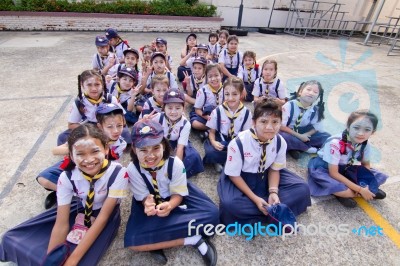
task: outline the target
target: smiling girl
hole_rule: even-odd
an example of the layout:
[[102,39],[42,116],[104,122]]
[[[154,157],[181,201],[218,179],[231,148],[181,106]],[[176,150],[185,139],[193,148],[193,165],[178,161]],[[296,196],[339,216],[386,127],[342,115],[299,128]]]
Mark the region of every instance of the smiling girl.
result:
[[351,113],[347,121],[347,126],[341,135],[329,138],[318,153],[318,157],[311,159],[308,166],[310,191],[312,196],[323,196],[333,194],[342,205],[349,208],[355,207],[357,205],[353,198],[359,196],[363,197],[365,200],[378,199],[382,199],[386,197],[386,193],[377,188],[384,183],[388,177],[387,175],[370,167],[371,149],[368,140],[372,134],[376,131],[378,120],[376,116],[367,110],[361,110]]
[[314,80],[310,80],[301,84],[296,95],[296,99],[290,101],[283,105],[283,119],[280,133],[287,143],[287,151],[294,159],[298,159],[300,155],[300,151],[310,153],[316,153],[330,135],[330,134],[323,132],[321,123],[324,118],[324,104],[323,97],[324,91],[320,83]]
[[241,101],[241,97],[244,89],[243,81],[240,78],[232,77],[227,79],[223,86],[224,96],[225,102],[212,111],[210,118],[207,122],[206,126],[210,128],[209,133],[209,138],[204,142],[205,156],[202,162],[213,164],[216,171],[220,174],[227,157],[227,147],[230,141],[236,137],[241,131],[249,129],[251,126],[251,112],[245,107]]
[[262,99],[255,108],[252,120],[252,128],[242,132],[228,145],[226,162],[224,172],[221,176],[217,187],[220,200],[220,218],[222,223],[227,224],[238,222],[242,224],[248,223],[267,222],[267,214],[266,207],[272,204],[284,203],[297,215],[305,211],[311,204],[310,194],[308,186],[302,178],[286,169],[286,142],[278,133],[281,125],[282,113],[278,105],[273,101],[266,99]]
[[167,264],[167,259],[162,249],[186,245],[194,246],[202,256],[207,265],[216,265],[217,259],[217,252],[211,241],[203,239],[201,235],[203,227],[198,235],[194,232],[188,234],[188,223],[195,218],[195,224],[211,224],[216,225],[218,221],[218,210],[214,203],[199,189],[186,179],[186,171],[182,162],[178,157],[170,157],[171,151],[167,140],[164,136],[164,130],[160,124],[151,120],[141,120],[132,127],[132,141],[133,145],[131,153],[132,161],[128,167],[128,171],[130,182],[130,187],[133,194],[131,213],[126,227],[125,238],[125,246],[136,251],[150,251],[154,258],[161,264]]

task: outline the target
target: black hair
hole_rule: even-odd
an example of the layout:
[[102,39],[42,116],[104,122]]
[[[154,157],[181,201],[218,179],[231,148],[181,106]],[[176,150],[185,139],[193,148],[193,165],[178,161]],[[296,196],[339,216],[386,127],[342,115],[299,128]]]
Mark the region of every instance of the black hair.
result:
[[303,82],[301,83],[297,92],[295,96],[295,98],[298,98],[299,97],[301,92],[306,86],[311,85],[317,85],[319,90],[319,96],[318,94],[319,100],[319,101],[317,105],[318,107],[318,122],[324,119],[325,118],[324,116],[325,104],[323,100],[324,91],[322,87],[321,83],[315,80],[308,80],[310,81]]
[[105,114],[96,114],[96,119],[98,124],[102,125],[106,118],[115,116],[120,115],[123,119],[123,121],[125,121],[124,118],[123,110],[121,109],[116,109],[118,110],[114,110],[109,113]]
[[358,110],[351,113],[347,121],[347,128],[350,128],[350,126],[353,122],[359,118],[364,116],[368,117],[371,122],[373,126],[373,131],[376,131],[377,126],[378,122],[378,119],[376,115],[372,113],[368,110],[364,109],[360,110]]
[[218,43],[219,37],[217,33],[215,33],[211,32],[209,35],[208,40],[210,43],[210,39],[213,37],[214,37],[218,40],[216,40]]
[[282,112],[281,107],[277,104],[273,98],[266,96],[262,96],[264,97],[260,97],[255,106],[253,115],[252,120],[255,121],[260,117],[266,114],[267,115],[271,115],[279,118],[282,119]]
[[[69,153],[69,158],[71,158],[71,156],[73,149],[73,145],[80,139],[87,137],[91,137],[100,140],[103,146],[103,147],[107,147],[107,144],[109,140],[107,136],[105,135],[103,131],[93,124],[89,123],[85,123],[87,124],[83,124],[72,130],[69,136],[67,141]],[[64,170],[69,171],[71,171],[76,165],[71,159],[69,163],[64,169]]]
[[[163,157],[164,160],[168,159],[171,155],[172,153],[172,149],[168,140],[164,137],[163,138],[160,144],[162,144],[164,148]],[[138,161],[138,158],[135,152],[135,144],[136,143],[132,142],[132,145],[130,153],[132,163]]]

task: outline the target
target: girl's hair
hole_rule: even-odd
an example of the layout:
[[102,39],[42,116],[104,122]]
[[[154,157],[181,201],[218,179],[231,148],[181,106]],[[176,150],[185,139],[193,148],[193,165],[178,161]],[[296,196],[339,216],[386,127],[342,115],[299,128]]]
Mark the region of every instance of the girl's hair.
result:
[[206,82],[208,82],[207,76],[209,72],[210,71],[214,68],[216,68],[220,74],[222,78],[223,73],[219,65],[220,64],[214,63],[209,63],[211,64],[207,64],[206,67],[205,72],[206,78]]
[[319,96],[318,94],[319,100],[319,101],[317,105],[318,107],[318,122],[324,119],[324,112],[325,108],[323,99],[324,91],[322,87],[321,83],[315,80],[310,80],[300,84],[299,88],[296,94],[296,98],[297,98],[301,95],[300,94],[305,87],[310,85],[317,85],[319,90]]
[[373,131],[375,131],[377,127],[378,121],[378,119],[376,115],[372,113],[368,110],[364,109],[360,110],[358,110],[351,113],[347,121],[347,128],[350,128],[350,125],[356,120],[361,117],[368,117],[371,122],[373,126]]
[[153,46],[147,44],[143,46],[139,49],[143,54],[144,52],[145,49],[149,49],[153,52],[155,52],[155,50]]
[[230,33],[226,30],[219,30],[221,31],[217,31],[218,35],[218,37],[222,35],[226,35],[225,36],[228,40],[229,34]]
[[[109,140],[102,130],[101,130],[96,126],[94,124],[86,123],[87,124],[83,124],[72,130],[68,138],[67,145],[68,143],[69,156],[70,158],[73,151],[73,145],[80,139],[88,137],[94,138],[100,140],[103,146],[103,147],[107,147],[107,144]],[[71,159],[69,163],[64,170],[69,171],[73,169],[76,165],[75,164]]]
[[229,44],[232,40],[236,40],[239,44],[239,40],[237,36],[235,35],[231,35],[227,38],[227,43]]
[[210,43],[210,39],[213,37],[215,37],[217,40],[217,42],[219,38],[217,33],[213,33],[213,32],[209,34],[208,40]]
[[249,57],[254,59],[254,60],[256,64],[256,53],[252,51],[245,51],[243,55],[243,61],[245,57]]
[[260,117],[266,115],[271,115],[279,118],[282,119],[282,111],[280,106],[275,102],[273,98],[263,96],[258,100],[255,106],[253,116],[252,118],[254,122],[255,121]]
[[124,117],[123,112],[122,110],[115,110],[111,112],[106,114],[96,114],[96,119],[99,124],[102,125],[107,118],[112,117],[121,116],[123,120],[123,121],[125,125],[125,121]]
[[[188,44],[187,43],[187,42],[189,38],[190,37],[192,36],[193,37],[195,36],[192,35],[187,37],[186,44],[186,55],[190,52],[190,48]],[[196,39],[196,43],[195,48],[197,45],[197,37],[194,38]]]
[[166,84],[169,88],[170,84],[168,77],[164,75],[155,75],[151,80],[151,88],[154,88],[155,85],[159,83]]
[[264,62],[262,66],[262,71],[266,65],[269,64],[273,64],[275,68],[275,74],[274,79],[276,78],[278,69],[277,61],[273,59],[268,59],[265,61]]
[[107,91],[105,80],[104,76],[103,76],[98,72],[94,70],[85,70],[79,75],[78,76],[78,97],[81,101],[82,99],[82,84],[88,79],[92,77],[96,77],[102,82],[103,88],[103,94],[105,95]]
[[240,92],[241,95],[244,89],[244,85],[243,80],[237,77],[230,77],[224,82],[223,86],[224,90],[227,86],[232,86]]
[[[164,149],[163,158],[164,160],[168,159],[171,155],[172,153],[172,149],[170,145],[168,140],[164,137],[162,138],[161,144],[163,145]],[[132,162],[134,162],[138,161],[138,158],[136,153],[135,152],[135,143],[132,143],[132,148],[130,152],[130,154]]]

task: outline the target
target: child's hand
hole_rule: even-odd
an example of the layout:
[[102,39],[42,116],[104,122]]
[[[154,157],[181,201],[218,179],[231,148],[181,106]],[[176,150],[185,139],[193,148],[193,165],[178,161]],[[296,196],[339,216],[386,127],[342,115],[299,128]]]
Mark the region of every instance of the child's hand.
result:
[[301,141],[306,142],[310,141],[310,139],[308,135],[306,134],[299,134],[298,137]]
[[141,63],[142,71],[145,72],[146,72],[147,68],[147,63],[142,59],[141,58]]
[[376,194],[374,194],[369,190],[368,186],[364,187],[361,187],[360,191],[359,192],[360,195],[366,200],[372,200],[375,195]]
[[111,82],[113,79],[111,75],[106,75],[105,78],[107,84]]
[[264,215],[268,215],[268,213],[265,207],[270,205],[263,199],[264,198],[258,197],[255,203],[258,208]]
[[219,151],[222,151],[223,150],[225,146],[220,143],[221,142],[216,141],[212,141],[211,143],[214,148]]
[[157,216],[161,217],[165,217],[169,215],[172,209],[171,205],[170,205],[169,201],[166,201],[156,206],[157,214]]
[[193,55],[197,53],[197,47],[193,47],[190,52],[191,55]]
[[153,119],[157,114],[156,110],[154,110],[149,114],[143,115],[142,119],[138,120],[141,121],[148,121]]
[[268,203],[271,205],[279,204],[280,202],[279,197],[277,193],[271,193],[269,194]]
[[146,197],[146,198],[143,204],[144,204],[144,211],[147,216],[153,216],[157,214],[156,206],[154,198],[154,195],[150,194]]
[[141,84],[138,84],[135,88],[131,89],[131,98],[135,98],[140,92],[141,86]]
[[116,59],[115,55],[113,55],[111,56],[110,54],[108,64],[109,66],[113,66],[115,64],[116,60]]
[[148,66],[146,69],[145,73],[144,71],[145,75],[146,76],[148,76],[146,77],[150,76],[153,71],[153,67],[152,66]]

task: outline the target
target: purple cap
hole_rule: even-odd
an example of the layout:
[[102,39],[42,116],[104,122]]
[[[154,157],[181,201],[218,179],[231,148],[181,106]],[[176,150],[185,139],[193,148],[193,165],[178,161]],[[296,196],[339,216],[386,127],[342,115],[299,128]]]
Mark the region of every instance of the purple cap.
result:
[[155,59],[154,58],[158,56],[163,57],[164,60],[166,60],[166,57],[163,53],[159,52],[154,52],[151,57],[150,63],[151,62]]
[[139,58],[139,53],[136,49],[132,48],[129,48],[123,51],[124,56],[126,56],[126,54],[130,52],[136,54],[137,58]]
[[96,111],[96,115],[103,114],[108,114],[112,112],[116,113],[120,113],[123,114],[123,109],[119,106],[115,104],[111,103],[107,103],[109,104],[101,104],[97,107]]
[[104,36],[96,36],[95,42],[96,46],[103,47],[109,45],[109,40]]
[[108,30],[107,28],[105,35],[107,38],[109,40],[113,38],[119,37],[117,30],[110,28]]
[[120,78],[124,75],[128,76],[135,80],[139,79],[138,78],[138,75],[136,70],[132,68],[123,67],[118,71],[117,76]]
[[175,89],[170,89],[164,94],[163,99],[163,104],[174,103],[183,103],[185,102],[185,98],[183,93],[179,90]]
[[158,37],[160,38],[156,38],[155,42],[157,43],[155,44],[160,43],[166,45],[167,45],[167,41],[165,39]]
[[205,44],[198,44],[197,47],[197,49],[203,49],[208,51],[208,46]]
[[197,57],[193,60],[192,64],[198,63],[204,65],[208,64],[207,63],[207,60],[203,57]]
[[132,143],[136,148],[140,148],[149,146],[153,146],[158,144],[162,141],[164,134],[163,127],[157,122],[150,120],[144,120],[146,121],[141,120],[143,121],[139,121],[133,126],[131,135]]

